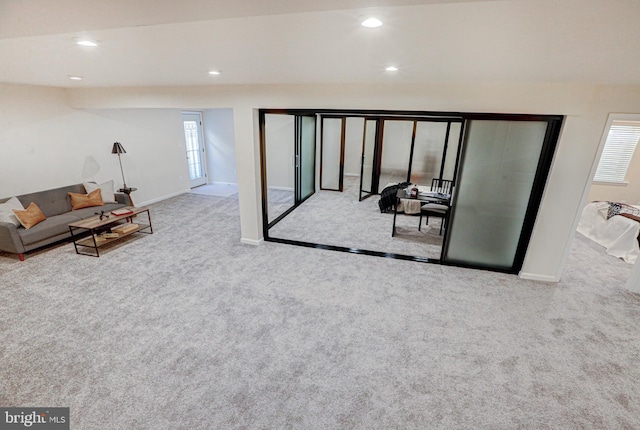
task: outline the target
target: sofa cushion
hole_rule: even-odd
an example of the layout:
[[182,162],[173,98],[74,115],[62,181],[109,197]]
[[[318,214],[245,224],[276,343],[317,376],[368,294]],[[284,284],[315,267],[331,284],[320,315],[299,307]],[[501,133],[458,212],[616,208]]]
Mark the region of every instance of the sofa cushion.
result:
[[20,201],[15,197],[11,197],[5,202],[0,204],[0,222],[4,222],[13,223],[18,228],[21,224],[13,211],[14,210],[24,210],[24,208]]
[[65,234],[70,235],[68,224],[79,220],[70,213],[51,217],[50,217],[27,230],[19,229],[19,235],[24,246],[26,246],[60,234]]
[[83,208],[101,206],[104,204],[101,196],[101,192],[100,188],[99,188],[87,194],[74,193],[70,192],[68,193],[71,200],[72,208],[73,211]]
[[34,201],[46,216],[49,217],[69,212],[72,210],[70,199],[68,195],[69,192],[80,193],[86,193],[82,184],[73,185],[22,195],[17,197],[25,207]]
[[22,225],[25,229],[29,229],[45,220],[47,218],[44,214],[36,204],[32,202],[25,210],[19,210],[13,209],[14,213]]

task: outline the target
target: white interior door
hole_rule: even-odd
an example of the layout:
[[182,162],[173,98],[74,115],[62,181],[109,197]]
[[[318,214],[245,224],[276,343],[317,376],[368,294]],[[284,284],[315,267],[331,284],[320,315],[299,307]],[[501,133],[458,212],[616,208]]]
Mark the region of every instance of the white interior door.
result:
[[206,184],[207,182],[206,163],[205,148],[203,136],[202,119],[201,113],[183,113],[182,116],[184,129],[186,150],[186,155],[188,163],[189,179],[191,188]]

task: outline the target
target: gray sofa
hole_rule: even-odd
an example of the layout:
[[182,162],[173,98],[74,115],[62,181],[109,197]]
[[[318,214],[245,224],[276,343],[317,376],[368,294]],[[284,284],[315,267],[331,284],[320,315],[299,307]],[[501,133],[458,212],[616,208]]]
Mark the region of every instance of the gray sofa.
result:
[[[105,213],[118,208],[132,205],[128,195],[121,193],[115,193],[116,203],[107,203],[102,206],[90,207],[72,211],[71,201],[68,193],[87,193],[82,183],[68,186],[24,195],[16,196],[25,208],[32,202],[35,202],[45,215],[47,219],[28,229],[21,226],[17,228],[13,223],[0,222],[0,251],[18,254],[19,259],[23,261],[26,252],[66,239],[70,239],[69,223],[93,216],[96,212],[105,211]],[[0,203],[5,202],[11,197],[0,199]]]

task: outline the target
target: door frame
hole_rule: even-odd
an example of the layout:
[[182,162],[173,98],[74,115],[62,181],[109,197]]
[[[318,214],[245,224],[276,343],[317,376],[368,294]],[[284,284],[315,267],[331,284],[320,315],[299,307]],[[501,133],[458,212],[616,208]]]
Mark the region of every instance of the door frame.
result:
[[[182,111],[181,116],[183,128],[183,137],[184,135],[184,129],[185,115],[191,115],[198,116],[198,133],[200,150],[199,150],[201,158],[200,159],[200,165],[203,173],[202,180],[204,181],[203,183],[193,184],[191,179],[189,175],[189,184],[190,188],[194,188],[200,186],[209,184],[208,179],[209,178],[208,171],[205,137],[203,123],[203,116],[202,112],[196,111]],[[185,141],[185,151],[187,151],[186,144],[186,138]],[[188,161],[188,155],[187,158]]]

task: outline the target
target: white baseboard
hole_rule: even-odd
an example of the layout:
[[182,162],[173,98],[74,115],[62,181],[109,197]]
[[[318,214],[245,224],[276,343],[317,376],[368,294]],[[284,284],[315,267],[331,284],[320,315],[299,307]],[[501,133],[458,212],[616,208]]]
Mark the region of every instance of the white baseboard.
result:
[[294,188],[282,187],[273,186],[269,186],[268,189],[271,190],[276,190],[293,192],[295,191]]
[[519,277],[523,279],[530,280],[546,282],[551,282],[556,283],[560,281],[561,280],[553,276],[547,275],[543,275],[530,273],[520,272]]
[[135,193],[133,196],[132,200],[134,200],[134,204],[137,206],[145,206],[162,201],[164,200],[190,192],[190,189],[185,189],[187,190],[180,191],[167,195],[146,201],[142,202],[137,202],[135,199]]
[[360,175],[361,174],[351,173],[344,173],[344,176],[353,177],[359,177]]
[[208,184],[211,185],[232,185],[236,186],[238,185],[237,183],[225,182],[219,182],[215,181]]
[[241,243],[250,245],[254,246],[258,246],[264,242],[264,239],[262,238],[258,240],[251,239],[245,238],[241,238]]

